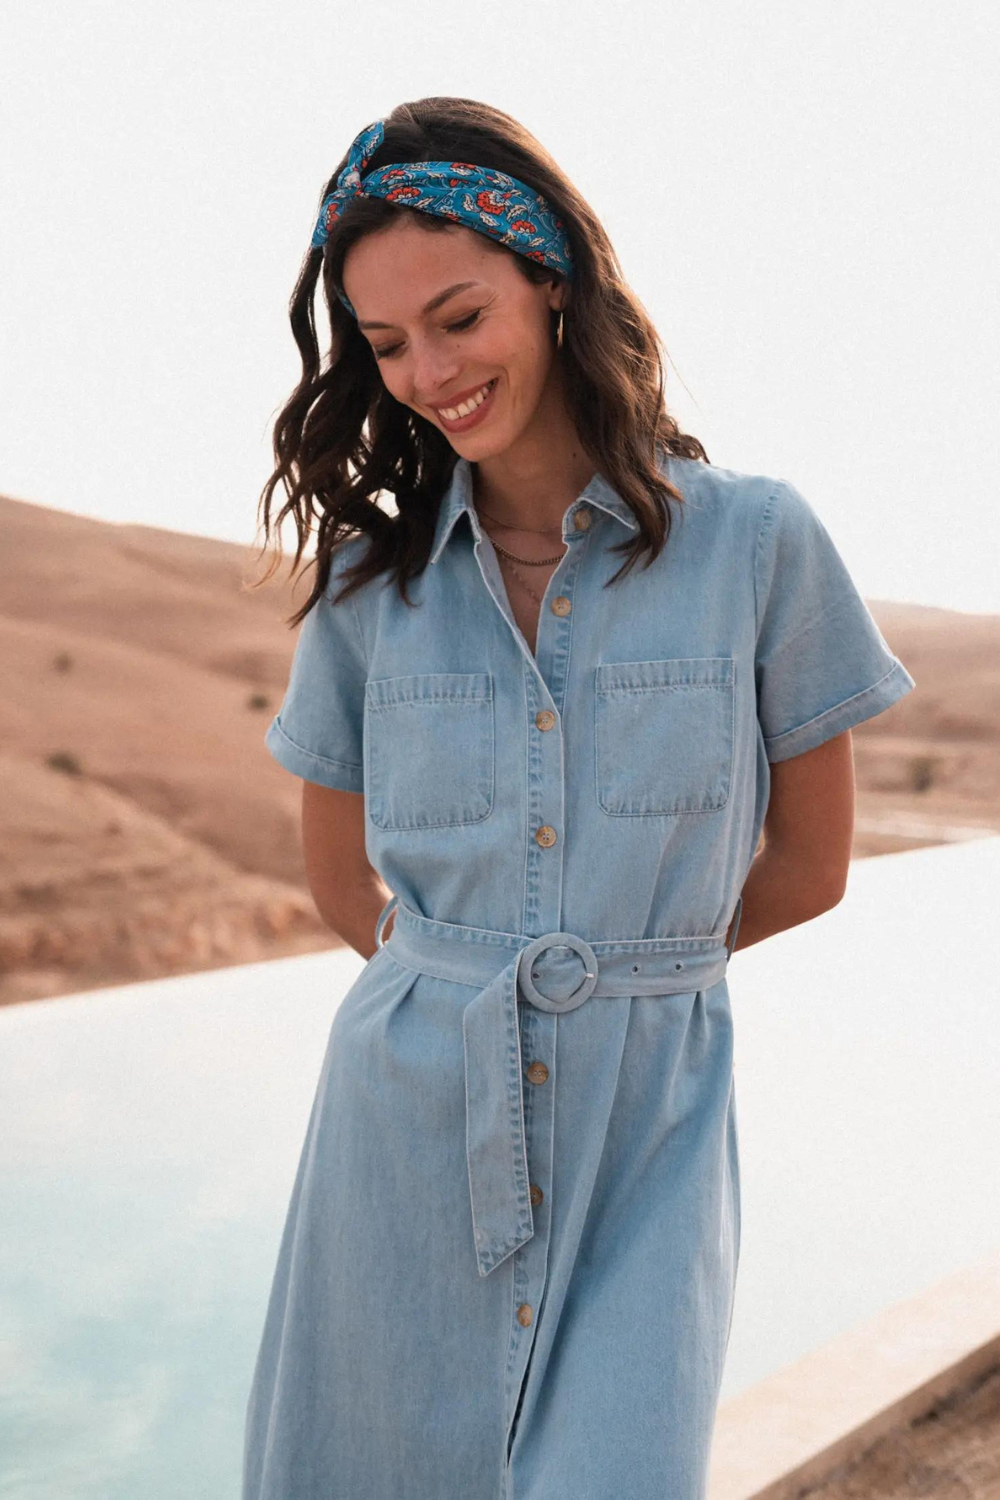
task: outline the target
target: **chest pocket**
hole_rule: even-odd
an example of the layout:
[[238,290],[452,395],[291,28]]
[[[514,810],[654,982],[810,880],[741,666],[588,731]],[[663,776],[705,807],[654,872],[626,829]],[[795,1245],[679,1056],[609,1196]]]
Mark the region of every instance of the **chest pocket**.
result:
[[724,807],[729,797],[733,758],[735,697],[733,657],[707,657],[603,663],[596,666],[594,727],[597,801],[606,814],[621,816],[656,816],[715,811]]
[[415,830],[475,823],[487,818],[493,808],[495,759],[493,679],[489,672],[413,674],[367,681],[365,688],[365,786],[369,820],[383,830]]

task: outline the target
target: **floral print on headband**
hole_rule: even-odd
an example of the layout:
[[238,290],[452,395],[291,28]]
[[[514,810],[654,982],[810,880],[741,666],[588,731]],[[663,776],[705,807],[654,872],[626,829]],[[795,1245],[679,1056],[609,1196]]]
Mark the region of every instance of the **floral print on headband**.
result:
[[[437,161],[389,164],[365,175],[366,165],[384,138],[384,121],[378,120],[361,131],[351,146],[346,166],[337,179],[337,187],[324,199],[312,237],[312,248],[324,246],[339,215],[356,196],[378,197],[467,226],[494,239],[521,255],[553,268],[572,280],[573,256],[563,222],[541,194],[507,173],[462,162]],[[357,314],[345,294],[338,295],[353,317]]]

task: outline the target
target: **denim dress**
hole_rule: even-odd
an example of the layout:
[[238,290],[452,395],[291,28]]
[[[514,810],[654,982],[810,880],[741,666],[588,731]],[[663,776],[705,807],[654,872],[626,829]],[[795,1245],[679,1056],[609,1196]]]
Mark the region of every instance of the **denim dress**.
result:
[[916,685],[884,640],[817,513],[791,483],[663,455],[662,471],[684,495],[661,557],[606,587],[636,520],[600,473],[563,513],[564,554],[545,590],[534,655],[513,618],[493,547],[475,515],[470,462],[459,457],[438,513],[430,560],[404,603],[386,573],[335,607],[339,573],[368,543],[356,536],[337,554],[326,594],[302,621],[284,702],[266,732],[266,749],[294,775],[364,796],[367,857],[392,894],[375,931],[378,947],[336,1009],[285,1222],[246,1414],[242,1500],[702,1500],[732,1312],[740,1241],[740,1185],[728,974],[744,881],[758,845],[769,796],[769,764],[804,753],[888,708]]

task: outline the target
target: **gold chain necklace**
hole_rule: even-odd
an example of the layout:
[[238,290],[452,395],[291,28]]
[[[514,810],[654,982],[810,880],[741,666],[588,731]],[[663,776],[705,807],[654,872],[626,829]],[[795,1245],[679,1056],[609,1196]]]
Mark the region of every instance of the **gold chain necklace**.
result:
[[516,527],[508,523],[504,523],[487,511],[480,505],[476,505],[477,514],[485,516],[503,529],[519,530],[541,535],[549,535],[554,533],[556,528],[539,528]]
[[[502,557],[507,559],[513,572],[522,586],[539,606],[544,602],[519,571],[516,564],[520,563],[525,566],[546,566],[559,562],[566,552],[549,558],[537,559],[524,559],[510,552],[490,536],[491,542],[495,549]],[[501,522],[480,506],[477,506],[477,512],[491,520],[504,529],[528,531],[541,535],[551,534],[552,528],[544,529],[521,527],[513,527],[506,523]]]

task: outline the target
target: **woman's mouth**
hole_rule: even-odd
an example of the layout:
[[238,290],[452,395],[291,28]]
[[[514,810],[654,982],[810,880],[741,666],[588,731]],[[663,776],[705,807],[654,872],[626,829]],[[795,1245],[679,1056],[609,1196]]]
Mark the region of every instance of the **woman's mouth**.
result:
[[438,418],[447,432],[463,432],[477,425],[484,420],[492,406],[494,394],[499,378],[495,377],[471,396],[454,407],[435,408]]

